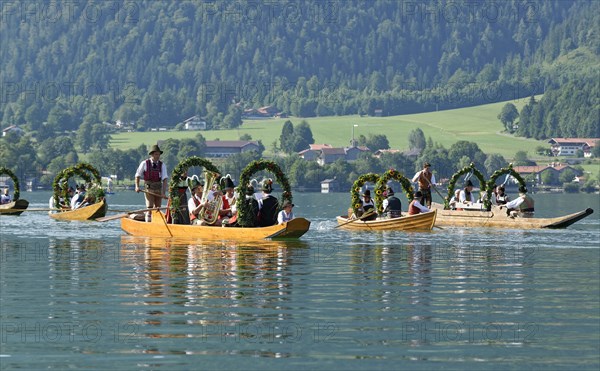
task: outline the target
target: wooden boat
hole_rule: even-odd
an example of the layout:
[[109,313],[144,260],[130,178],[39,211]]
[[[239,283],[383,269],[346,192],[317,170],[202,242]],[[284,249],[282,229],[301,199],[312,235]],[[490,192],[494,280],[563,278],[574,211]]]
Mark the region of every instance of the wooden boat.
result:
[[121,218],[121,228],[127,233],[134,236],[161,237],[166,237],[220,240],[255,240],[281,238],[299,238],[307,232],[310,226],[310,221],[303,218],[296,218],[284,224],[267,227],[246,228],[238,227],[227,227],[171,224],[167,224],[164,213],[154,210],[152,214],[151,222],[147,222],[126,218]]
[[29,202],[23,199],[19,199],[6,204],[0,205],[0,215],[19,215],[24,211],[26,210],[29,204]]
[[435,226],[474,227],[509,228],[516,229],[538,229],[542,228],[557,229],[565,228],[593,213],[591,208],[575,213],[563,216],[551,218],[534,218],[513,217],[508,216],[505,208],[500,209],[497,205],[492,205],[491,211],[471,210],[444,210],[443,204],[432,203],[432,208],[437,209],[438,214]]
[[353,221],[346,216],[337,216],[338,227],[350,230],[377,231],[424,231],[432,229],[436,220],[437,211],[435,209],[434,211],[412,215],[407,214],[399,218],[385,219],[380,219],[369,221],[365,221],[357,219]]
[[107,204],[105,199],[102,199],[102,201],[91,205],[79,208],[80,209],[62,211],[56,212],[58,213],[48,214],[53,218],[59,220],[70,220],[74,221],[93,220],[105,216],[107,211]]

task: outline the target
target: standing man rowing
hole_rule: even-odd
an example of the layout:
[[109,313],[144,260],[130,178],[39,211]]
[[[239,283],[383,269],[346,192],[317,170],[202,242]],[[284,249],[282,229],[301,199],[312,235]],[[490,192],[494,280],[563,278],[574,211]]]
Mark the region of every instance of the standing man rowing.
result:
[[427,162],[424,162],[422,170],[416,173],[412,179],[412,182],[418,182],[418,186],[420,191],[422,195],[420,201],[421,205],[426,205],[430,209],[432,200],[431,191],[432,185],[436,183],[435,177],[430,169],[431,165]]
[[[168,185],[167,181],[168,177],[166,166],[160,159],[161,154],[163,153],[157,145],[154,145],[149,153],[150,158],[141,162],[135,174],[135,191],[140,193],[140,179],[143,177],[144,181],[146,204],[146,208],[160,208],[161,206],[162,198],[166,198],[166,194]],[[148,210],[145,214],[146,223],[150,221],[150,213]]]

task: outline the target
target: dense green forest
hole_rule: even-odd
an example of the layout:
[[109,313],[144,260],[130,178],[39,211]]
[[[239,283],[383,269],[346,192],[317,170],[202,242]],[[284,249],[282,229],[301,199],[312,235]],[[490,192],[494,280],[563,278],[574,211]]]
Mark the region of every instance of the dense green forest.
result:
[[[546,107],[558,113],[550,118],[558,122],[547,127],[582,136],[597,136],[597,120],[582,126],[579,121],[562,117],[581,110],[597,113],[597,84],[584,83],[590,79],[597,81],[600,40],[600,3],[596,1],[511,1],[495,2],[417,1],[314,1],[283,2],[213,1],[58,1],[46,2],[14,1],[3,3],[0,30],[3,45],[0,50],[2,93],[0,112],[3,127],[16,124],[35,131],[41,141],[58,131],[77,130],[81,125],[115,121],[134,122],[139,130],[162,126],[172,126],[196,114],[206,118],[210,128],[229,128],[239,125],[242,108],[274,105],[284,112],[299,117],[375,113],[393,115],[459,107],[523,97],[541,93],[559,96],[574,89],[596,99],[591,107],[587,101],[556,99]],[[558,135],[546,129],[516,133],[524,135]]]

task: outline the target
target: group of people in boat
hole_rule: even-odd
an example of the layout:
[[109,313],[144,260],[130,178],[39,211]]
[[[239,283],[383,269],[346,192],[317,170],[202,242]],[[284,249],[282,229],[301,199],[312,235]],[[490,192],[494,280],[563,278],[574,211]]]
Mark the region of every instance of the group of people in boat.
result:
[[66,199],[60,196],[58,205],[55,204],[54,196],[51,196],[49,203],[49,208],[63,211],[74,210],[93,204],[96,202],[95,196],[92,194],[87,192],[86,184],[79,184],[74,188],[70,185],[67,191],[68,198]]
[[[431,170],[431,165],[427,162],[425,162],[422,169],[415,174],[412,179],[412,183],[417,183],[418,191],[414,192],[413,198],[408,207],[408,216],[430,211],[432,201],[431,190],[436,182],[435,177]],[[378,219],[378,217],[391,218],[396,218],[402,216],[402,208],[401,201],[394,194],[392,187],[387,187],[383,194],[384,198],[382,205],[383,209],[383,214],[378,216],[375,210],[375,204],[368,189],[363,192],[361,202],[362,204],[356,216],[366,221]],[[508,195],[506,194],[504,185],[497,185],[492,193],[493,203],[503,209],[507,209],[507,214],[511,216],[530,217],[534,217],[534,201],[532,197],[528,195],[526,190],[522,185],[519,189],[519,197],[511,201]],[[471,205],[480,203],[484,200],[476,199],[473,190],[474,186],[471,180],[466,181],[464,188],[455,190],[454,196],[450,199],[449,204],[451,209],[461,211]]]
[[[180,181],[179,192],[181,206],[175,217],[167,215],[167,221],[179,224],[185,224],[211,226],[235,226],[238,214],[237,203],[239,197],[244,197],[244,201],[248,203],[251,211],[251,227],[265,227],[284,223],[293,219],[294,215],[292,210],[295,205],[288,201],[284,202],[280,212],[278,199],[272,195],[273,187],[273,179],[265,179],[261,184],[260,194],[255,193],[255,189],[251,184],[247,185],[245,195],[239,195],[234,192],[235,185],[230,175],[220,178],[219,182],[212,182],[221,175],[213,174],[204,178],[211,179],[210,184],[196,176],[188,177],[186,173]],[[148,209],[161,207],[162,199],[166,199],[168,183],[168,178],[166,166],[160,159],[162,152],[158,146],[154,144],[149,153],[150,158],[141,162],[135,174],[135,192],[144,192]],[[151,211],[146,211],[144,218],[146,222],[151,221]],[[145,191],[140,188],[140,182],[143,178]],[[188,199],[186,195],[187,190],[192,194]]]

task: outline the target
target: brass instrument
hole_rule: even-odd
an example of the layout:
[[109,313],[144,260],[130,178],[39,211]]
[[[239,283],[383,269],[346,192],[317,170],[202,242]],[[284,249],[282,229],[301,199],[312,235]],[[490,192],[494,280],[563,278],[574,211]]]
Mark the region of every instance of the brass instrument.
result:
[[[217,196],[209,202],[206,207],[202,208],[198,216],[199,219],[203,220],[209,224],[214,224],[219,216],[219,212],[221,209],[223,201],[221,196]],[[204,174],[205,180],[205,184],[201,198],[201,204],[204,204],[207,200],[209,195],[212,190],[212,186],[216,181],[220,174],[205,169]]]

